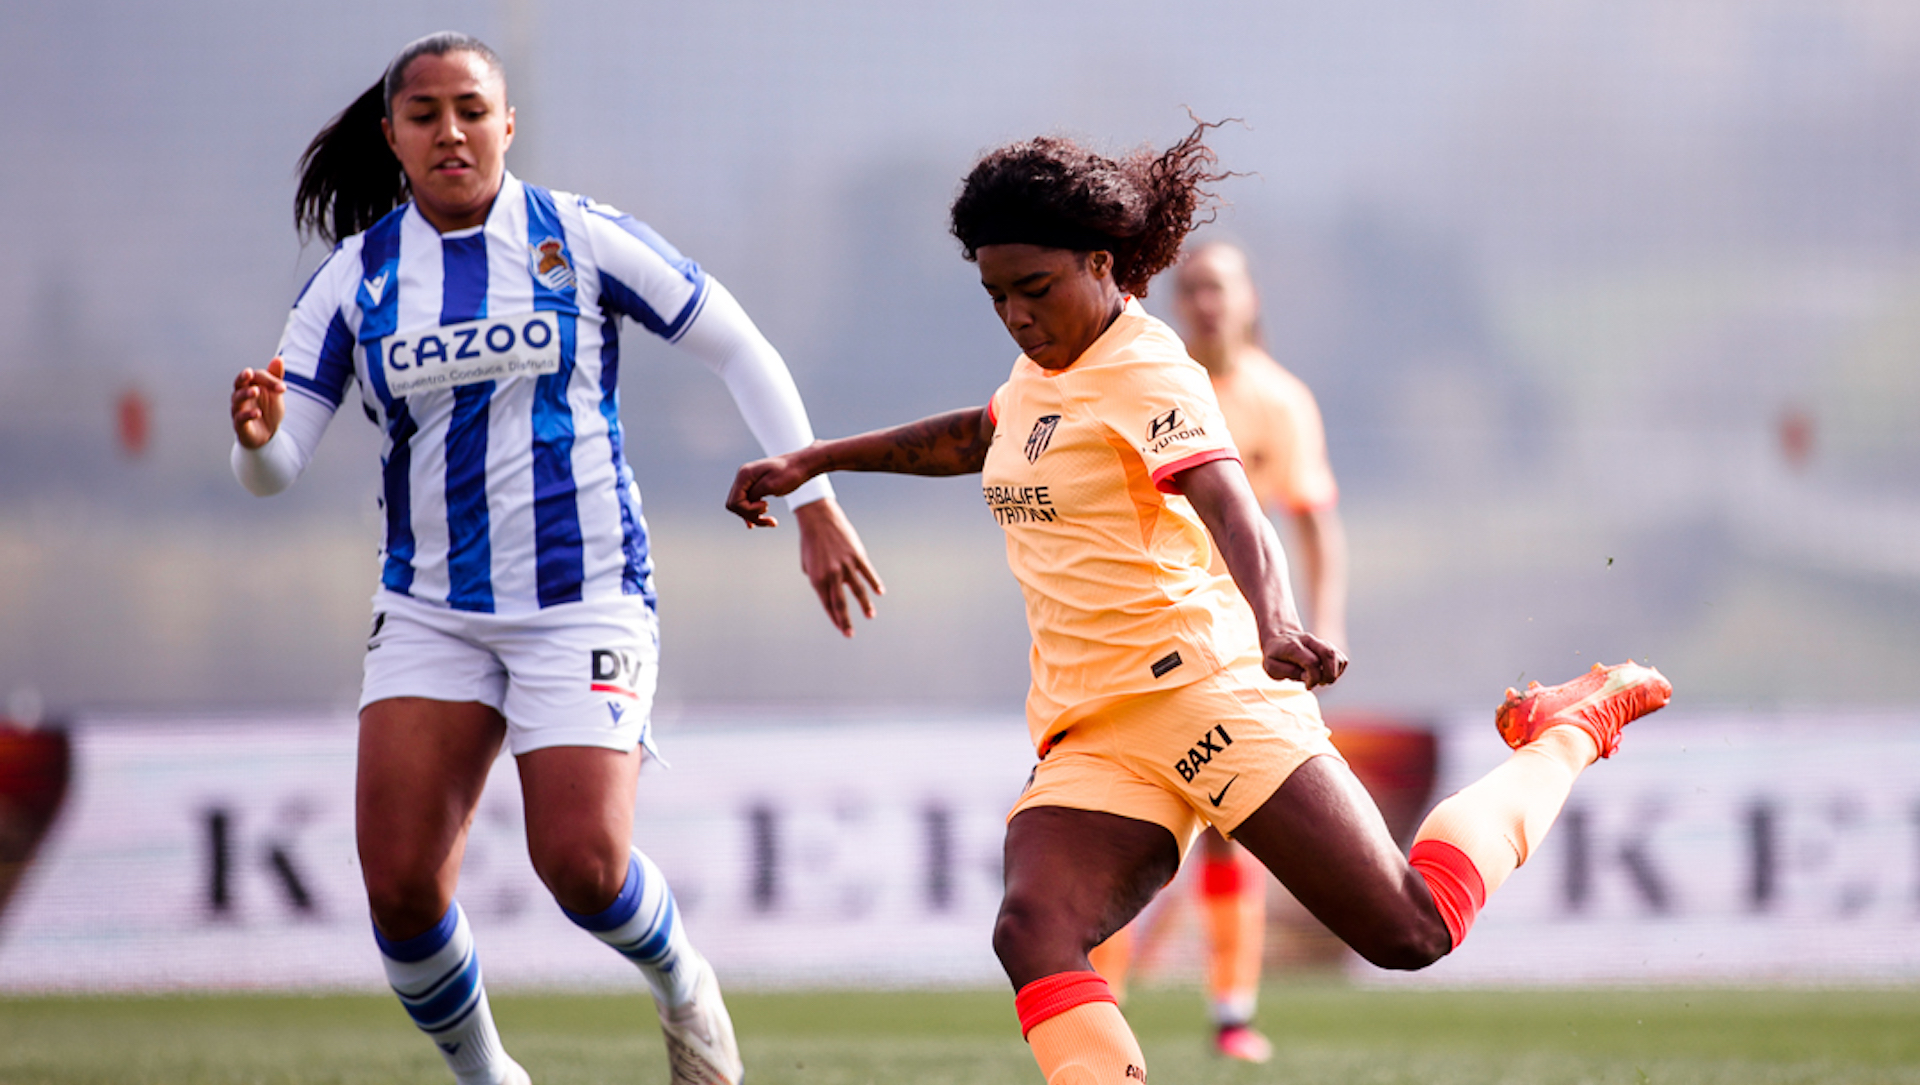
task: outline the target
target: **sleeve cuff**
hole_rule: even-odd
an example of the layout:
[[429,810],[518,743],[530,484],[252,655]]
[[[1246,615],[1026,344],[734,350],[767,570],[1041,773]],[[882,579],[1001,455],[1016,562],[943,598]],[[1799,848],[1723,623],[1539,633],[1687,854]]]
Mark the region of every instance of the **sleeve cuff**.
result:
[[790,511],[806,504],[836,495],[827,476],[821,475],[809,480],[784,499]]
[[1159,491],[1169,494],[1182,493],[1172,478],[1183,471],[1211,462],[1222,460],[1231,460],[1238,462],[1240,458],[1234,449],[1222,448],[1199,452],[1165,464],[1151,472],[1150,477]]
[[270,496],[285,490],[299,475],[298,452],[284,425],[260,449],[248,449],[235,441],[230,456],[230,464],[236,479],[254,496]]

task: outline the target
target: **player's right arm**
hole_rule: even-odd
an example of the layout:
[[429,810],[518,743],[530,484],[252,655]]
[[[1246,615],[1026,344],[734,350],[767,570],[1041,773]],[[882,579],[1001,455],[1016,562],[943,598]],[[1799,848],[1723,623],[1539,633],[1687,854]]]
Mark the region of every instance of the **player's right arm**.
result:
[[230,405],[231,418],[238,445],[249,451],[256,451],[266,445],[277,432],[284,416],[284,362],[276,356],[263,371],[245,367],[236,377]]
[[1264,515],[1237,460],[1214,460],[1180,471],[1172,479],[1205,525],[1234,580],[1255,615],[1267,672],[1273,678],[1298,680],[1309,688],[1331,684],[1343,673],[1348,661],[1339,647],[1304,629],[1290,592],[1285,554],[1270,521]]
[[767,497],[789,494],[814,476],[837,470],[939,476],[978,473],[983,467],[994,430],[994,421],[987,406],[960,409],[891,428],[836,440],[816,441],[793,452],[752,462],[740,468],[728,497],[727,508],[750,526],[775,526],[776,521],[767,513]]
[[246,368],[236,376],[230,400],[230,418],[236,439],[230,457],[231,469],[243,486],[258,497],[284,491],[301,474],[353,379],[353,339],[342,310],[343,299],[350,299],[358,281],[353,270],[358,261],[342,258],[343,246],[322,263],[294,305],[274,359],[264,369]]

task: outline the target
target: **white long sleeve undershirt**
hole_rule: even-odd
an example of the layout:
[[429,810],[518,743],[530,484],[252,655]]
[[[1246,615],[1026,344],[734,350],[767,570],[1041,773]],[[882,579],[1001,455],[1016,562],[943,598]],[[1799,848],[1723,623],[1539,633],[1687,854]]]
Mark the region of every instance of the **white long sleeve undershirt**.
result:
[[[810,444],[815,438],[801,398],[785,362],[724,285],[709,275],[707,302],[678,343],[700,359],[724,381],[742,416],[767,455],[785,454]],[[806,482],[786,499],[791,509],[833,495],[831,484],[824,475]]]
[[283,397],[284,414],[280,426],[270,440],[259,449],[249,450],[235,440],[230,457],[231,467],[237,479],[252,495],[264,497],[279,493],[290,487],[305,469],[316,446],[335,413],[332,408],[318,399],[290,387]]

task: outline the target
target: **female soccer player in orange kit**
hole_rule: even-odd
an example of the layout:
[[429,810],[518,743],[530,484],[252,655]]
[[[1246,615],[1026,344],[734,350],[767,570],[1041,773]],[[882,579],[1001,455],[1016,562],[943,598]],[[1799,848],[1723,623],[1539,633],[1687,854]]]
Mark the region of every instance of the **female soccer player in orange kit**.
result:
[[[1216,174],[1200,128],[1166,151],[1112,159],[1048,136],[996,149],[974,166],[951,210],[952,230],[1022,354],[990,403],[757,461],[739,470],[727,506],[753,526],[773,526],[765,501],[833,469],[940,475],[981,472],[985,501],[1006,533],[1009,563],[1023,590],[1033,642],[1028,724],[1041,759],[1007,823],[1004,896],[992,942],[1015,989],[1020,1024],[1049,1085],[1128,1085],[1146,1080],[1143,1056],[1105,981],[1089,969],[1087,952],[1129,921],[1172,876],[1199,827],[1210,823],[1245,845],[1316,916],[1371,963],[1396,970],[1424,968],[1459,945],[1480,907],[1549,828],[1581,770],[1615,750],[1622,725],[1664,704],[1672,690],[1655,671],[1628,663],[1506,698],[1496,722],[1515,754],[1433,810],[1403,856],[1370,798],[1329,741],[1311,689],[1335,681],[1347,664],[1340,649],[1303,629],[1288,591],[1283,551],[1247,482],[1206,377],[1176,336],[1134,300],[1176,256]],[[1230,574],[1209,571],[1216,546]]]
[[[1309,610],[1308,629],[1333,644],[1345,647],[1346,545],[1320,412],[1308,386],[1279,365],[1260,344],[1259,301],[1243,250],[1216,240],[1189,248],[1174,273],[1174,312],[1189,353],[1206,371],[1254,494],[1266,510],[1284,513],[1294,522]],[[1207,994],[1219,1054],[1262,1064],[1272,1056],[1271,1042],[1253,1027],[1265,940],[1267,878],[1250,855],[1211,829],[1202,834],[1198,888],[1207,942]],[[1098,946],[1091,956],[1094,968],[1120,991],[1133,955],[1133,924]]]

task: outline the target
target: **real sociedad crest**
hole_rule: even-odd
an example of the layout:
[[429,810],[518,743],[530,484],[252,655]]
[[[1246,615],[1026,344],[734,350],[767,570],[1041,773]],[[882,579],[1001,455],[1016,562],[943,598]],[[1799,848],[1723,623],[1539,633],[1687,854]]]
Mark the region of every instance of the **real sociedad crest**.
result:
[[535,242],[529,250],[529,266],[534,278],[550,289],[556,291],[562,291],[572,287],[575,282],[575,275],[562,241],[554,237]]

